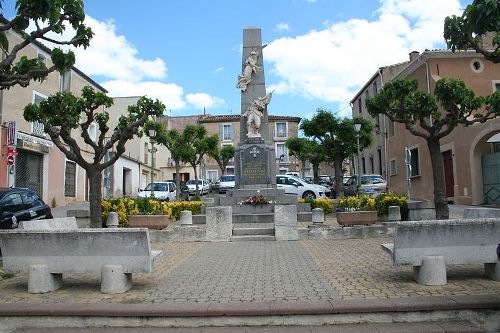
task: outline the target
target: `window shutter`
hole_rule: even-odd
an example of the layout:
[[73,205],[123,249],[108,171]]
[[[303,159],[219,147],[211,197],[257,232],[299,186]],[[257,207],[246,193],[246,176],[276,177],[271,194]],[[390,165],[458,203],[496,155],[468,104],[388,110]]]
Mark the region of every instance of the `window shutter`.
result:
[[223,140],[224,139],[223,126],[224,125],[219,125],[219,134],[220,140]]
[[235,129],[234,125],[231,124],[230,127],[230,139],[233,140],[234,140],[235,136]]

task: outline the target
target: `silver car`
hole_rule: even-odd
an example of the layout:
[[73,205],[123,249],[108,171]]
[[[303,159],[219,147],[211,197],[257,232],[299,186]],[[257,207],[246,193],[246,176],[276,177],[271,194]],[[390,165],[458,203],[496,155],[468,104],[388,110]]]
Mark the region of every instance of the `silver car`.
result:
[[344,188],[344,195],[356,195],[360,192],[370,195],[377,195],[388,191],[388,186],[386,180],[381,175],[375,174],[368,174],[364,175],[361,175],[361,183],[358,189],[357,180],[358,175],[353,175],[347,182]]

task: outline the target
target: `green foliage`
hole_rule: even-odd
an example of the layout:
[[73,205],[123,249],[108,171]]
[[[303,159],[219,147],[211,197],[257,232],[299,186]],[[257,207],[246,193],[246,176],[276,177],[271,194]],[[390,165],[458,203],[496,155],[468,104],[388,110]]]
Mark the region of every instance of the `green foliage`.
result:
[[53,208],[57,207],[57,202],[55,197],[53,197],[51,201],[51,207]]
[[322,208],[325,214],[329,214],[333,212],[334,204],[332,200],[328,199],[318,199],[307,198],[303,199],[299,199],[298,202],[301,203],[308,203],[310,204],[312,209],[317,208]]
[[208,154],[211,157],[217,162],[220,168],[223,175],[225,174],[226,168],[229,162],[235,155],[235,149],[233,145],[225,145],[221,148],[220,149],[218,144],[214,149],[209,151]]
[[[4,89],[18,84],[23,87],[27,86],[31,80],[42,81],[49,73],[56,70],[62,73],[75,64],[75,56],[73,51],[63,51],[57,47],[51,50],[50,55],[53,65],[47,68],[43,62],[37,58],[17,57],[19,51],[26,47],[25,42],[32,43],[36,41],[47,41],[59,45],[70,45],[76,47],[87,47],[93,35],[92,30],[83,24],[85,18],[83,0],[45,0],[41,1],[25,0],[16,0],[16,16],[10,21],[0,22],[0,47],[4,57],[0,64],[0,87]],[[5,31],[11,29],[15,31],[25,40],[15,45],[9,45]],[[66,25],[69,25],[74,29],[75,33],[66,38]],[[27,33],[26,29],[30,26],[30,21],[35,23],[36,30]],[[50,32],[65,37],[61,40],[49,37]]]
[[387,193],[383,193],[379,195],[375,198],[375,204],[378,215],[387,215],[389,206],[400,206],[401,220],[407,220],[409,212],[408,205],[408,199],[406,195],[393,192],[389,192]]
[[[490,60],[496,63],[500,63],[500,2],[497,0],[474,0],[472,4],[468,5],[461,16],[454,15],[446,17],[444,23],[444,37],[447,43],[448,48],[454,52],[457,50],[466,50],[471,48],[484,55],[486,59]],[[482,35],[490,31],[493,36],[492,45],[493,43],[493,50],[488,50],[483,44],[482,39]]]

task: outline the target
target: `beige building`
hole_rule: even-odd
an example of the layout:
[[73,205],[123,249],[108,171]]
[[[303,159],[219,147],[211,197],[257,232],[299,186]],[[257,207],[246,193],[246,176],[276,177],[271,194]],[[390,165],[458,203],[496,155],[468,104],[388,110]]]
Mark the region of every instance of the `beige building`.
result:
[[[500,140],[495,138],[500,131],[500,119],[495,119],[482,124],[477,124],[467,127],[460,125],[449,135],[440,140],[443,157],[447,196],[450,201],[461,204],[500,203],[500,178],[494,174],[500,169]],[[453,52],[445,50],[426,51],[421,54],[412,53],[410,62],[396,74],[395,78],[418,79],[420,89],[432,94],[439,79],[447,77],[462,79],[477,95],[489,95],[500,89],[500,66],[484,59],[482,55],[472,51],[451,53]],[[402,124],[385,122],[385,126],[380,127],[387,136],[387,143],[385,163],[391,190],[407,193],[406,180],[405,147],[411,152],[411,176],[411,198],[433,199],[433,190],[432,171],[428,149],[425,140],[411,135]],[[371,167],[371,162],[366,162],[370,157],[370,152],[366,151],[360,156],[365,158],[365,172],[379,171]],[[357,101],[363,93],[357,95],[358,99],[353,99],[353,115],[358,114]],[[383,140],[379,137],[376,150],[383,146]],[[364,102],[361,102],[363,116],[368,117],[364,107]]]
[[[106,92],[106,90],[78,69],[74,67],[62,75],[57,72],[50,73],[43,82],[33,81],[26,87],[15,86],[7,90],[0,91],[0,121],[2,125],[0,169],[0,186],[7,186],[26,187],[37,191],[46,202],[50,204],[53,200],[59,205],[63,205],[77,201],[83,201],[87,199],[88,187],[85,171],[73,162],[68,160],[44,133],[42,124],[25,122],[23,115],[23,108],[30,103],[38,103],[55,93],[61,91],[69,91],[76,95],[80,95],[83,87],[90,84],[96,91]],[[50,50],[39,43],[32,43],[21,51],[18,55],[20,57],[24,55],[30,58],[39,58],[46,62],[47,67],[51,67]],[[13,166],[7,166],[7,152],[9,147],[14,148],[18,153]],[[8,30],[9,45],[15,45],[21,41],[20,35]],[[80,135],[73,135],[81,144],[84,154],[90,154]],[[12,135],[7,134],[9,128]]]
[[[240,115],[200,115],[196,116],[165,117],[162,121],[169,129],[175,128],[181,131],[189,124],[200,125],[206,128],[209,135],[217,134],[219,136],[221,148],[225,145],[232,145],[236,148],[240,140]],[[300,164],[294,157],[288,156],[288,151],[285,146],[286,139],[294,136],[298,136],[298,125],[301,119],[300,117],[280,116],[269,115],[268,119],[269,123],[269,130],[271,141],[274,146],[277,157],[276,159],[277,173],[285,173],[289,171],[299,171]],[[205,158],[204,162],[198,169],[199,177],[214,181],[218,180],[221,175],[221,171],[216,161],[210,158]],[[164,179],[173,179],[175,175],[175,167],[173,161],[167,157],[167,165],[162,164],[161,169],[161,173]],[[191,166],[187,165],[183,165],[180,171],[181,175],[181,179],[185,181],[194,178],[194,173]],[[234,174],[234,161],[231,161],[228,166],[226,172],[228,174]]]

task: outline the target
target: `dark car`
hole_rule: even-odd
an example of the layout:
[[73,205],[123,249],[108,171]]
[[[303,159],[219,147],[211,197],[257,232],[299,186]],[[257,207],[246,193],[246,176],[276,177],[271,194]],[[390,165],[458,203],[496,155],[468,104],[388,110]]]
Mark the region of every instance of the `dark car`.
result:
[[4,188],[0,190],[0,229],[13,229],[18,227],[19,222],[23,221],[41,219],[49,219],[53,218],[50,207],[41,200],[36,192],[25,188]]
[[[188,200],[189,194],[189,190],[186,184],[186,182],[182,181],[180,181],[180,200]],[[172,182],[175,184],[176,184],[176,180],[174,179],[170,180],[166,180],[166,182]]]

